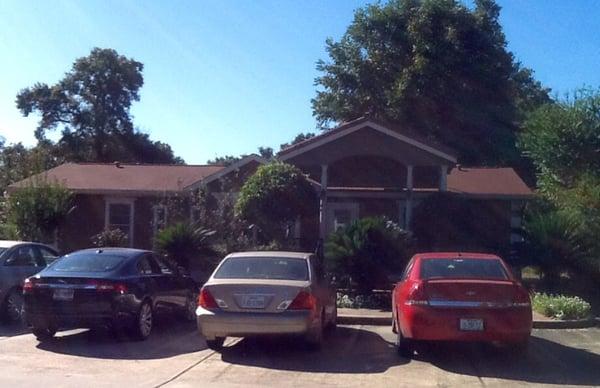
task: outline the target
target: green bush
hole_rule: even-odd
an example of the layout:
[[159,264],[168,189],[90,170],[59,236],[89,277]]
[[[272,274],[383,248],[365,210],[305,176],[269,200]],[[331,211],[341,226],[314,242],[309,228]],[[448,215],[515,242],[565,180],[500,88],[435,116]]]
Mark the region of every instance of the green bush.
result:
[[384,218],[364,218],[355,221],[330,235],[325,245],[325,264],[327,271],[335,275],[339,286],[350,289],[356,285],[359,294],[370,294],[375,286],[385,286],[389,283],[387,275],[401,270],[406,264],[409,258],[409,250],[411,243],[409,235],[394,223]]
[[391,295],[387,293],[374,293],[366,295],[361,295],[351,296],[347,294],[337,293],[337,298],[336,303],[338,308],[354,308],[377,309],[387,310],[391,309]]
[[43,180],[39,180],[26,187],[18,189],[8,196],[7,207],[7,221],[15,227],[18,238],[24,240],[50,242],[54,240],[54,234],[72,210],[72,195],[69,190],[58,184],[47,182]]
[[235,208],[236,215],[242,220],[257,225],[263,236],[263,242],[267,243],[275,240],[281,242],[285,241],[287,236],[285,234],[286,226],[296,221],[300,217],[310,214],[311,210],[316,211],[317,200],[315,190],[301,170],[291,165],[283,163],[272,163],[259,167],[254,175],[250,176],[241,189]]
[[122,230],[118,229],[107,229],[96,235],[92,237],[92,244],[97,247],[128,247],[128,237]]
[[214,231],[198,227],[188,223],[178,223],[167,227],[160,231],[155,238],[155,246],[156,250],[163,254],[168,260],[189,271],[192,260],[205,260],[200,261],[199,269],[203,272],[209,272],[212,268],[213,263],[210,259],[217,255],[211,245],[211,240],[215,233]]
[[534,310],[539,313],[545,316],[564,320],[581,319],[588,318],[591,313],[591,306],[589,303],[578,297],[569,297],[562,295],[551,295],[543,293],[536,293],[532,300]]

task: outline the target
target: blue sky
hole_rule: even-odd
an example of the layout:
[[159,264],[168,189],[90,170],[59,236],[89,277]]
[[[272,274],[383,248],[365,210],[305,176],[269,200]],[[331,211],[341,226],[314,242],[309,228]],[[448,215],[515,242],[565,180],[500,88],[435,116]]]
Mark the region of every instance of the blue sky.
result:
[[[22,117],[13,102],[18,91],[37,82],[55,83],[69,69],[75,58],[87,55],[93,47],[109,47],[144,63],[144,85],[141,91],[141,100],[132,109],[135,123],[154,139],[166,142],[189,163],[202,163],[218,155],[256,152],[257,146],[271,146],[276,149],[302,131],[312,131],[316,128],[309,101],[315,94],[315,61],[325,57],[324,44],[326,37],[340,38],[352,18],[353,10],[367,2],[355,0],[268,1],[251,0],[185,1],[71,0],[37,1],[2,0],[0,7],[0,135],[10,141],[34,145],[33,131],[37,122],[37,116]],[[584,85],[600,87],[600,8],[596,1],[512,0],[499,2],[503,8],[501,19],[511,50],[523,64],[534,69],[537,78],[559,95]]]

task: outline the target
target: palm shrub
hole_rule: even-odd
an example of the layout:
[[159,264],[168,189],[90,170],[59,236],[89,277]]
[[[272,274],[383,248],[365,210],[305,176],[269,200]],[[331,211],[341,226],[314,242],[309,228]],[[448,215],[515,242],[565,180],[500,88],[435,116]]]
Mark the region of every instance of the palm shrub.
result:
[[120,229],[107,229],[92,237],[92,244],[97,247],[124,247],[128,246],[128,236]]
[[205,273],[210,271],[213,263],[210,259],[216,255],[211,245],[211,240],[215,233],[215,231],[199,227],[193,224],[181,222],[167,227],[160,231],[155,238],[155,248],[169,260],[178,266],[184,268],[189,271],[192,261],[199,260],[198,264],[198,268],[201,272]]
[[590,244],[576,218],[556,210],[528,214],[524,219],[523,232],[525,240],[521,254],[526,260],[539,266],[543,272],[545,284],[552,288],[557,286],[562,272],[568,270],[576,270],[580,271],[586,267],[592,252]]
[[352,288],[355,284],[359,294],[370,294],[375,286],[388,283],[388,274],[401,270],[408,261],[411,242],[409,234],[387,219],[378,217],[358,219],[344,228],[331,234],[325,244],[325,264],[327,271],[335,275],[339,285],[345,288]]

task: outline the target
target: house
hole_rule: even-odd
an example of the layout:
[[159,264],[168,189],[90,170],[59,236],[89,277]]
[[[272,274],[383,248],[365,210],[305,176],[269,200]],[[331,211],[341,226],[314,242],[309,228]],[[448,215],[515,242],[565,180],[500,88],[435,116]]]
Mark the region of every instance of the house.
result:
[[[415,133],[365,117],[350,122],[282,150],[277,156],[278,160],[295,165],[308,175],[319,195],[314,213],[296,223],[293,233],[302,248],[311,250],[330,233],[358,218],[369,216],[385,216],[410,230],[421,205],[431,195],[442,193],[462,199],[476,215],[482,214],[476,227],[495,241],[480,248],[509,247],[521,238],[512,231],[520,226],[522,209],[526,201],[532,198],[533,193],[512,168],[466,168],[459,166],[452,150]],[[61,232],[68,250],[89,246],[91,236],[106,228],[119,228],[126,233],[132,246],[150,248],[153,234],[170,219],[164,206],[160,206],[160,199],[172,196],[186,197],[196,189],[205,188],[214,193],[234,197],[245,180],[259,165],[268,162],[256,155],[251,155],[229,166],[145,165],[133,164],[64,164],[44,173],[47,179],[59,182],[75,193],[76,209]],[[30,178],[10,185],[9,192],[32,182]],[[451,237],[443,245],[465,245]],[[189,202],[190,219],[194,218],[193,203]]]

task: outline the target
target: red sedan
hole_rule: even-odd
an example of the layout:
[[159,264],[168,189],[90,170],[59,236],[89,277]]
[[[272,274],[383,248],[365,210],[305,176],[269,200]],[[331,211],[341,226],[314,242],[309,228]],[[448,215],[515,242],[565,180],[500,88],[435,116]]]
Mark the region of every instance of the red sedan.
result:
[[407,357],[412,355],[415,341],[425,340],[430,341],[470,341],[503,342],[522,349],[527,346],[532,327],[532,315],[529,293],[515,278],[503,260],[496,255],[476,253],[421,253],[415,255],[408,264],[400,282],[396,285],[392,295],[393,317],[393,330],[397,335],[397,344],[399,353]]

